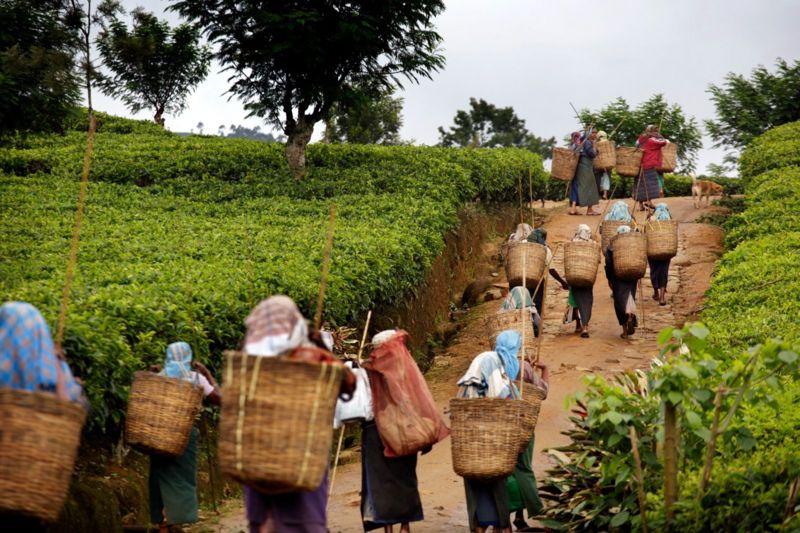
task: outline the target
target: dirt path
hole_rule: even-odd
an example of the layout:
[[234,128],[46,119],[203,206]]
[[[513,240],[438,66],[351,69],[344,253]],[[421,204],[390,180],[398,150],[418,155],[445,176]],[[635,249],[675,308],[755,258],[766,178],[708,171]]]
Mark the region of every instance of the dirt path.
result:
[[[613,374],[629,368],[645,367],[657,352],[656,337],[660,330],[669,325],[680,324],[697,312],[709,283],[715,262],[722,253],[722,233],[719,228],[693,222],[699,215],[710,210],[694,210],[690,198],[668,198],[667,202],[673,215],[679,222],[679,253],[669,268],[668,306],[659,306],[652,298],[652,287],[647,276],[643,281],[643,298],[637,294],[641,326],[630,340],[621,339],[602,265],[599,270],[594,292],[594,305],[589,340],[575,336],[573,324],[562,324],[568,294],[551,278],[546,294],[541,358],[551,369],[550,397],[543,403],[536,431],[536,446],[534,462],[537,477],[541,477],[548,466],[548,459],[542,450],[567,442],[561,432],[569,427],[564,400],[583,387],[582,378],[589,373]],[[414,531],[466,531],[466,510],[462,479],[452,472],[449,440],[436,445],[431,453],[420,457],[417,470],[426,521],[411,526]],[[436,362],[426,378],[437,402],[444,410],[455,391],[455,384],[475,355],[489,348],[483,324],[485,317],[496,312],[501,302],[491,301],[477,306],[460,318],[464,326]],[[329,531],[334,532],[356,532],[362,530],[359,510],[361,481],[360,464],[343,465],[338,469],[332,498],[329,505]],[[578,223],[587,223],[594,229],[600,217],[568,216],[562,206],[546,210],[548,241],[554,251],[558,243],[570,240]],[[248,530],[240,506],[229,513],[196,526],[193,531],[239,532]],[[487,245],[487,258],[497,255],[502,238]],[[563,275],[563,253],[557,252],[552,265]],[[494,265],[499,274],[498,283],[505,282],[502,267]],[[637,212],[637,220],[643,220],[642,214]]]

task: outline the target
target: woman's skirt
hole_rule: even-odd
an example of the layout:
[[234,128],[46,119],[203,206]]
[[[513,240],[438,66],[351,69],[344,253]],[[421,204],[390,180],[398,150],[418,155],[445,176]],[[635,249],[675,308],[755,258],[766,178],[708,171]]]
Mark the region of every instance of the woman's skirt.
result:
[[593,303],[593,286],[587,287],[570,287],[569,304],[574,308],[578,309],[580,314],[580,321],[583,326],[587,326],[591,320]]
[[362,424],[362,486],[361,511],[364,530],[368,531],[381,528],[387,525],[423,520],[423,511],[419,493],[416,472],[417,458],[416,454],[390,458],[384,456],[383,452],[384,448],[374,421]]
[[500,529],[510,527],[510,515],[508,493],[506,489],[506,478],[500,478],[489,481],[481,481],[465,478],[464,482],[469,520],[469,527],[472,532],[478,527],[494,526]]
[[644,170],[642,176],[635,181],[635,185],[633,193],[633,197],[635,201],[647,201],[656,199],[660,197],[659,178],[659,174],[655,168],[654,168]]
[[571,200],[581,206],[592,206],[599,203],[599,194],[595,178],[592,159],[581,155],[572,186],[576,196],[571,196]]
[[529,517],[535,516],[542,512],[543,505],[538,494],[538,490],[534,474],[532,468],[532,457],[534,449],[534,436],[532,435],[528,445],[524,451],[519,454],[513,474],[506,479],[506,487],[509,498],[509,511],[514,512],[526,509]]
[[277,533],[327,533],[327,518],[326,511],[328,491],[328,475],[327,470],[320,485],[313,491],[271,495],[265,495],[247,486],[243,486],[246,513],[250,533],[258,533],[261,525],[269,521],[272,528],[267,530]]
[[617,279],[612,283],[612,289],[615,313],[618,320],[619,325],[623,325],[627,322],[628,314],[635,314],[636,310],[635,299],[635,295],[637,287],[637,280],[629,281]]
[[654,289],[663,288],[667,287],[670,259],[660,260],[648,259],[650,271],[650,277],[652,285]]
[[165,516],[168,524],[178,524],[193,523],[197,521],[198,507],[196,488],[197,458],[197,440],[198,430],[193,427],[186,450],[180,457],[174,458],[156,455],[152,455],[150,459],[149,486],[150,514],[151,522],[155,524],[161,523]]

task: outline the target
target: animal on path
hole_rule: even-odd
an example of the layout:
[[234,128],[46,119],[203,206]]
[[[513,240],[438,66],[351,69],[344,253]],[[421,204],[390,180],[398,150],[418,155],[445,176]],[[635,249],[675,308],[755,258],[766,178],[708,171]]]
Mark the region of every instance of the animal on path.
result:
[[694,207],[697,209],[702,202],[703,195],[706,199],[706,206],[708,206],[710,201],[710,196],[715,194],[724,195],[724,191],[721,185],[709,180],[697,180],[695,175],[691,173],[692,183],[692,187],[691,187],[693,203]]

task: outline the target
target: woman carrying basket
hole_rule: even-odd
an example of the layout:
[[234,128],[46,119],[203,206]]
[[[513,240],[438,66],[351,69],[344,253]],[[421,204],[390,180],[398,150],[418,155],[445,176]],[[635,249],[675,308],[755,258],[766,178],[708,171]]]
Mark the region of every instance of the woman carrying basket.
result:
[[[509,497],[509,510],[515,514],[513,523],[518,531],[536,531],[538,530],[528,526],[524,518],[523,511],[527,510],[529,518],[540,514],[544,508],[539,495],[536,481],[532,466],[532,459],[534,448],[535,435],[532,434],[527,446],[519,455],[512,475],[506,478],[506,487]],[[526,394],[539,394],[542,400],[546,399],[549,391],[549,371],[547,366],[538,362],[531,363],[525,359],[522,370],[525,383],[533,386],[534,390],[526,389]],[[540,371],[541,375],[536,374],[535,368]]]
[[593,167],[593,160],[597,154],[594,145],[597,129],[593,127],[583,134],[575,131],[572,135],[571,148],[575,151],[581,153],[574,178],[572,180],[570,188],[570,215],[578,215],[577,206],[587,206],[586,215],[601,215],[592,207],[599,203],[599,195]]
[[[635,329],[638,324],[636,314],[636,304],[635,299],[637,284],[637,280],[625,280],[618,278],[615,274],[613,260],[613,255],[614,239],[612,239],[605,252],[606,261],[605,264],[605,270],[607,278],[612,289],[612,295],[614,302],[614,307],[618,322],[622,327],[621,338],[627,338],[635,333]],[[617,235],[624,234],[631,232],[631,227],[624,225],[617,228]]]
[[[668,279],[669,268],[671,260],[670,258],[660,260],[648,258],[651,282],[654,290],[653,299],[659,301],[659,305],[664,306],[667,304],[666,297],[666,291]],[[657,221],[670,220],[672,219],[670,212],[666,203],[657,203],[651,218]]]
[[[521,337],[515,330],[505,330],[498,335],[494,351],[483,352],[474,358],[468,370],[458,381],[458,398],[511,398],[516,389],[509,379],[509,376],[517,376],[520,369],[517,354],[521,346]],[[504,533],[510,533],[511,529],[509,501],[505,477],[489,481],[464,478],[465,489],[470,530],[479,533],[483,533],[491,526]],[[491,461],[491,450],[486,450],[486,460]]]
[[660,135],[658,126],[648,125],[645,130],[639,137],[637,142],[643,153],[642,157],[640,178],[636,181],[633,194],[634,200],[638,202],[642,211],[646,207],[653,210],[652,200],[660,197],[663,193],[663,178],[657,170],[662,164],[662,157],[661,148],[669,142]]
[[[198,502],[196,488],[197,466],[197,447],[198,431],[196,427],[192,429],[187,447],[182,455],[176,458],[151,454],[149,474],[149,496],[151,523],[158,524],[160,533],[166,533],[172,526],[197,522],[198,516]],[[189,344],[185,342],[174,342],[167,347],[164,369],[158,375],[192,382],[202,388],[204,397],[218,407],[221,403],[221,395],[218,384],[209,370],[201,363],[192,361],[193,353]]]
[[[567,318],[567,322],[574,320],[576,324],[575,332],[580,334],[581,338],[589,338],[589,333],[588,326],[591,319],[593,303],[593,286],[583,287],[570,286],[569,289]],[[592,237],[590,226],[580,223],[572,240],[575,242],[592,242]]]
[[[537,243],[546,247],[546,265],[550,265],[553,255],[552,251],[546,243],[547,235],[547,231],[543,228],[537,228],[528,235],[527,241]],[[532,297],[536,310],[542,310],[544,294],[544,283],[541,283],[532,295]],[[553,278],[557,280],[563,289],[567,290],[569,286],[566,281],[562,278],[554,268],[549,268],[548,272]],[[535,327],[535,336],[539,337],[538,327]]]
[[[324,360],[308,361],[342,364],[328,352],[319,332],[310,332],[304,318],[293,300],[286,296],[273,296],[261,302],[252,310],[245,323],[247,329],[243,349],[248,354],[267,357],[283,355],[292,357],[296,349],[305,346],[315,346],[327,351],[318,353],[326,354]],[[248,486],[243,487],[246,512],[250,533],[327,533],[327,517],[326,513],[328,486],[328,476],[326,472],[319,487],[311,491],[269,495],[263,494]],[[355,376],[347,370],[342,379],[342,394],[351,394],[355,387]]]

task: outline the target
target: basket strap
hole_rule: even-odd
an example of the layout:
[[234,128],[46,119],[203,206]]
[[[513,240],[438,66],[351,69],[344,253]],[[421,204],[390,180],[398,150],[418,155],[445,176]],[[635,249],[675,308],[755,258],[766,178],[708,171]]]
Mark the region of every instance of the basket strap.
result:
[[320,399],[320,393],[323,381],[330,365],[320,364],[320,373],[316,381],[314,396],[314,400],[309,421],[309,430],[306,436],[306,443],[303,455],[303,459],[297,481],[297,485],[301,486],[306,475],[307,471],[311,445],[316,436],[315,431],[317,414],[319,409]]
[[239,381],[240,385],[238,407],[237,421],[235,433],[235,447],[236,467],[237,471],[241,472],[243,468],[242,460],[243,452],[242,453],[243,444],[242,446],[245,412],[245,403],[246,397],[245,390],[247,363],[247,354],[242,351],[242,358]]
[[255,361],[251,379],[247,398],[252,401],[254,397],[256,389],[259,373],[260,365],[262,357],[257,357]]

